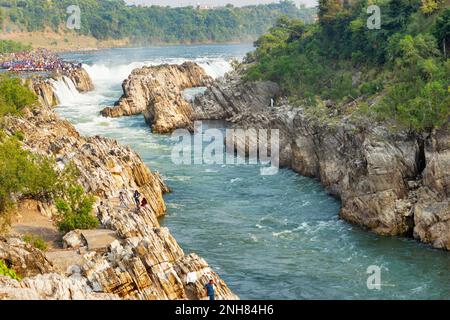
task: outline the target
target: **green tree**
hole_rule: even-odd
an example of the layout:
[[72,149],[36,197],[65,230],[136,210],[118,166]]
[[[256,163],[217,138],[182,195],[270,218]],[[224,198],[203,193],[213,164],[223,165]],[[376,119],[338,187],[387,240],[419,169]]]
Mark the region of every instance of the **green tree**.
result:
[[29,106],[33,105],[37,99],[36,95],[27,88],[21,84],[21,79],[12,77],[6,74],[2,74],[4,75],[0,75],[0,118],[7,114],[19,114],[22,109]]
[[85,194],[84,190],[81,185],[76,185],[69,188],[64,198],[60,198],[56,199],[56,205],[58,213],[57,225],[60,231],[67,232],[76,229],[89,229],[96,228],[99,222],[98,219],[91,214],[95,200],[93,196]]
[[445,10],[440,14],[436,20],[436,22],[434,30],[434,34],[439,44],[443,51],[445,57],[447,57],[449,48],[450,48],[450,8],[448,8]]
[[[308,25],[298,25],[298,36],[286,30],[296,29],[289,20],[283,19],[255,42],[256,50],[247,56],[247,61],[252,63],[246,70],[246,80],[271,80],[278,83],[291,100],[310,108],[319,108],[324,104],[322,100],[332,100],[338,114],[355,112],[362,114],[357,108],[366,110],[365,114],[376,114],[379,120],[394,122],[401,129],[406,129],[418,133],[431,130],[448,122],[450,71],[450,63],[445,55],[448,40],[450,9],[439,7],[431,13],[425,15],[420,8],[422,3],[420,0],[364,0],[344,1],[324,0],[319,2],[319,23]],[[382,28],[378,30],[369,30],[366,26],[367,14],[366,9],[369,4],[380,5],[382,14]],[[381,101],[374,106],[372,101]],[[439,47],[443,49],[444,55],[440,52]]]
[[75,4],[79,5],[82,12],[80,33],[93,36],[98,39],[119,39],[128,37],[138,44],[145,44],[159,42],[188,42],[247,40],[254,39],[270,28],[279,16],[286,15],[292,18],[298,18],[312,22],[315,10],[310,8],[299,9],[290,1],[283,1],[274,4],[239,7],[229,6],[207,10],[197,10],[192,7],[164,7],[158,6],[142,7],[130,6],[121,0],[77,0],[74,4],[73,0],[62,0],[47,2],[40,0],[23,0],[23,7],[12,1],[8,2],[11,7],[6,13],[11,21],[18,27],[31,31],[45,30],[47,28],[51,28],[55,31],[63,30],[64,24],[67,18],[66,8],[70,5]]

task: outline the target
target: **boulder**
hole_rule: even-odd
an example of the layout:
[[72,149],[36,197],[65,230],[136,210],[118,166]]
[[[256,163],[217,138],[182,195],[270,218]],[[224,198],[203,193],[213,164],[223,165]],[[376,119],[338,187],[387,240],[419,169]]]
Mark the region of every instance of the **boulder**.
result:
[[73,230],[64,235],[62,239],[63,241],[63,246],[65,249],[68,248],[77,249],[81,247],[86,245],[86,241],[84,237],[82,236],[81,231],[82,230]]
[[50,263],[42,252],[31,245],[23,241],[19,238],[13,236],[8,238],[0,237],[0,259],[4,261],[8,267],[12,269],[21,277],[26,277],[33,276],[38,274],[52,272],[54,269],[51,263]]
[[124,94],[112,108],[108,107],[102,110],[101,115],[109,117],[115,117],[126,116],[143,113],[145,120],[151,127],[154,132],[163,133],[167,133],[177,128],[184,127],[191,127],[193,111],[191,106],[183,97],[182,93],[184,89],[208,85],[212,80],[201,67],[194,63],[190,62],[186,62],[180,65],[171,65],[167,64],[156,66],[145,67],[133,70],[130,76],[124,82],[122,86]]

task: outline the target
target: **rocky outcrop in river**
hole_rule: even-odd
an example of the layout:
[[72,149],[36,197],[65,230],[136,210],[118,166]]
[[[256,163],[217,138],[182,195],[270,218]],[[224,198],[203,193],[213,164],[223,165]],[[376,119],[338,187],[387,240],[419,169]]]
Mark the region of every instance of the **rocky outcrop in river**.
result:
[[139,69],[135,69],[122,85],[124,93],[114,107],[108,107],[102,110],[101,115],[109,117],[116,117],[133,115],[143,113],[145,120],[151,127],[153,132],[162,133],[167,133],[179,127],[190,127],[192,122],[191,118],[193,111],[191,105],[182,97],[182,91],[188,88],[204,86],[208,85],[212,80],[201,67],[194,63],[190,62],[186,62],[180,65],[164,65],[145,67]]
[[[206,299],[206,294],[203,286],[210,279],[215,279],[217,299],[233,299],[237,298],[218,275],[208,265],[205,260],[195,254],[186,255],[166,228],[159,226],[158,218],[167,211],[162,194],[169,191],[158,173],[151,172],[138,155],[129,148],[120,145],[115,140],[99,137],[82,137],[69,122],[61,119],[51,109],[52,102],[25,113],[24,117],[9,117],[4,120],[7,133],[22,132],[24,147],[36,153],[55,157],[59,168],[63,168],[71,163],[77,167],[81,173],[80,182],[86,190],[97,197],[95,212],[101,223],[100,233],[105,229],[113,230],[116,236],[101,250],[90,246],[90,239],[75,239],[83,236],[76,232],[65,237],[68,252],[77,256],[80,262],[71,266],[66,270],[59,270],[38,250],[16,238],[0,239],[0,258],[17,271],[24,279],[17,281],[0,275],[0,299]],[[50,90],[46,81],[39,81],[31,85],[40,96],[41,101],[50,100]],[[148,205],[137,212],[132,197],[133,190],[137,190],[148,200]],[[127,207],[120,205],[118,199],[119,190],[125,192]],[[83,247],[69,247],[76,244]]]
[[402,133],[392,133],[382,125],[364,124],[352,121],[351,117],[335,116],[336,110],[329,106],[323,115],[315,115],[300,107],[294,107],[285,102],[279,102],[271,109],[269,100],[279,95],[278,85],[270,82],[259,82],[247,83],[241,80],[239,75],[235,72],[222,79],[218,80],[194,101],[195,118],[199,120],[206,119],[224,119],[233,123],[234,127],[249,128],[280,129],[280,164],[291,168],[302,175],[317,177],[330,193],[340,198],[342,202],[340,216],[346,220],[364,227],[382,235],[408,235],[439,248],[450,250],[450,136],[448,128],[437,130],[422,143],[421,139]]
[[66,76],[72,80],[75,85],[76,89],[80,92],[87,92],[91,91],[95,88],[94,87],[93,83],[85,69],[80,67],[81,68],[75,68],[66,72],[65,73],[65,77]]

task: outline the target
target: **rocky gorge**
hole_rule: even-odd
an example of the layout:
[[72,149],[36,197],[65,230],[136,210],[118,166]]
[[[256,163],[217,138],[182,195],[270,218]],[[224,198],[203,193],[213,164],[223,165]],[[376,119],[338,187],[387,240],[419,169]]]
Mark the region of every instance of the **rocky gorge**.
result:
[[[193,105],[196,120],[222,119],[232,123],[233,127],[246,129],[251,128],[278,129],[280,133],[280,164],[306,176],[318,178],[331,194],[339,198],[342,203],[339,217],[382,235],[394,235],[411,236],[436,248],[450,250],[450,135],[447,126],[434,130],[428,137],[420,138],[401,132],[392,132],[386,126],[354,121],[350,116],[335,116],[338,111],[331,106],[325,106],[325,113],[316,115],[301,107],[295,107],[285,100],[279,98],[282,94],[277,84],[272,82],[245,82],[240,72],[235,71],[218,80],[201,95],[197,96]],[[275,99],[277,103],[271,108],[271,99]],[[245,145],[249,141],[242,141]]]
[[[355,121],[351,116],[335,115],[340,111],[328,104],[323,114],[313,114],[307,108],[297,107],[283,99],[279,86],[272,82],[246,82],[236,70],[213,82],[198,66],[185,67],[181,70],[200,70],[196,75],[181,76],[173,65],[138,69],[123,83],[124,94],[115,107],[103,109],[102,115],[112,116],[153,113],[150,122],[153,131],[167,133],[179,127],[192,128],[194,120],[225,120],[237,128],[280,129],[280,164],[302,175],[317,178],[328,192],[341,200],[340,218],[379,234],[407,236],[444,250],[450,250],[449,166],[450,162],[448,128],[444,127],[421,139],[401,132],[393,132],[383,125]],[[94,211],[102,224],[93,237],[89,232],[77,230],[64,235],[63,242],[66,248],[56,254],[70,255],[69,263],[63,263],[52,253],[42,253],[15,235],[0,238],[0,258],[23,277],[21,281],[0,276],[0,299],[205,299],[203,285],[210,278],[215,279],[218,299],[234,299],[238,298],[204,259],[195,254],[185,254],[167,228],[161,227],[158,220],[167,209],[162,195],[170,191],[158,173],[150,171],[135,152],[111,139],[99,137],[82,137],[68,121],[57,116],[52,108],[58,103],[52,84],[52,79],[39,79],[28,84],[38,95],[41,107],[29,111],[22,117],[9,117],[5,125],[9,133],[22,132],[25,147],[35,153],[54,156],[60,169],[72,162],[82,173],[80,180],[86,190],[98,197]],[[78,79],[66,74],[80,91],[88,91],[94,86],[85,72],[79,70]],[[182,99],[183,88],[208,86],[204,94],[196,96],[191,105]],[[138,214],[133,209],[132,193],[137,188],[150,204]],[[168,81],[163,84],[176,94],[158,92],[161,82],[154,82],[155,73]],[[39,202],[39,211],[46,216],[54,215],[54,206]],[[125,190],[128,208],[119,205],[118,194]],[[97,245],[99,233],[108,240]],[[271,99],[276,101],[271,108]]]
[[[150,171],[137,154],[130,149],[119,144],[115,140],[99,137],[82,137],[69,122],[58,117],[52,108],[57,102],[50,79],[40,79],[28,83],[39,97],[40,107],[29,110],[21,117],[12,116],[5,119],[5,131],[10,134],[22,132],[24,148],[35,153],[55,157],[58,167],[63,168],[70,163],[75,165],[81,173],[80,182],[88,192],[96,196],[95,212],[101,224],[97,232],[102,235],[106,230],[111,239],[99,247],[94,245],[96,238],[90,238],[86,233],[74,231],[62,237],[66,248],[57,253],[75,257],[76,264],[60,264],[48,254],[34,248],[17,236],[11,235],[0,239],[0,257],[8,266],[17,271],[23,280],[19,281],[0,275],[0,299],[205,299],[204,285],[210,279],[214,279],[216,284],[216,294],[219,299],[236,299],[237,297],[204,259],[193,253],[186,255],[166,228],[161,227],[157,219],[167,211],[162,195],[170,191],[158,173]],[[72,75],[66,75],[76,84],[78,91],[90,91],[93,86],[85,72],[80,70]],[[132,193],[136,189],[148,200],[148,205],[137,214],[133,206]],[[51,204],[40,203],[38,207],[43,215],[50,216],[56,211]],[[120,206],[117,198],[120,190],[126,194],[127,207]]]

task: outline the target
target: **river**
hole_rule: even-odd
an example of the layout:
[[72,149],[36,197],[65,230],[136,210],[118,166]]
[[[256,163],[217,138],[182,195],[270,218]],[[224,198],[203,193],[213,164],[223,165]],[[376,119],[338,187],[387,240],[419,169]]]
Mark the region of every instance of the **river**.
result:
[[[168,227],[186,253],[195,252],[205,258],[227,283],[231,289],[243,299],[450,299],[450,254],[406,238],[378,236],[338,219],[339,201],[328,195],[318,181],[298,175],[290,170],[282,169],[274,176],[261,176],[258,165],[174,165],[171,160],[172,141],[168,135],[153,135],[141,116],[112,119],[99,117],[99,112],[103,107],[112,105],[122,94],[121,83],[135,67],[164,63],[180,63],[187,60],[197,61],[212,76],[217,77],[230,70],[229,59],[242,57],[252,49],[251,45],[198,45],[106,50],[90,53],[65,54],[64,58],[82,61],[94,83],[95,91],[84,94],[80,94],[63,82],[55,84],[61,104],[57,109],[58,113],[72,122],[82,134],[110,137],[132,147],[152,170],[160,171],[173,192],[165,196],[168,208],[167,216],[161,220],[161,224]],[[380,268],[381,289],[369,289],[367,283],[369,266]]]

